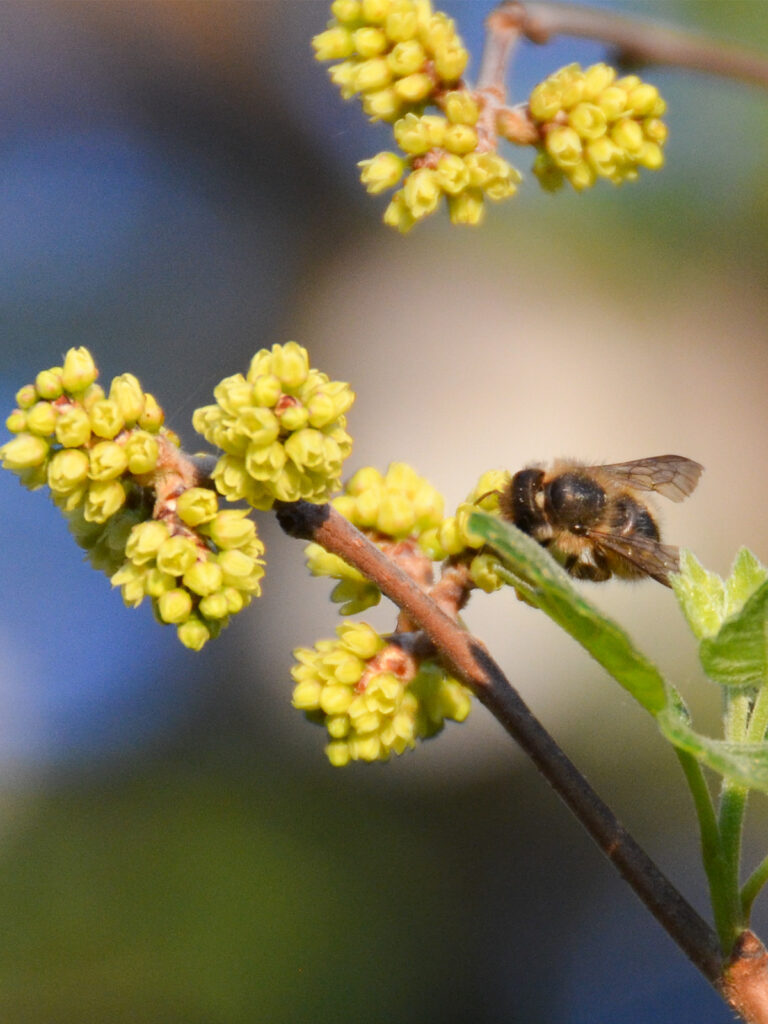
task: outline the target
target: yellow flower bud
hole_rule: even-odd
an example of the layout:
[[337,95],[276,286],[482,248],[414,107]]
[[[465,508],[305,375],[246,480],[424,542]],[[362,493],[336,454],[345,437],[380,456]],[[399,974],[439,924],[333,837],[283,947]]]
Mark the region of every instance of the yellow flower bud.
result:
[[176,577],[182,576],[196,562],[198,555],[198,549],[194,541],[186,537],[178,536],[172,536],[163,541],[156,554],[156,563],[160,570]]
[[443,47],[436,53],[434,63],[436,72],[443,82],[452,83],[458,80],[465,70],[469,58],[468,51],[459,43],[457,42]]
[[363,110],[372,121],[381,121],[390,122],[397,118],[403,103],[393,87],[384,88],[364,93],[362,99]]
[[591,164],[584,159],[567,171],[568,178],[574,188],[578,191],[583,190],[594,185],[597,176],[595,171]]
[[375,24],[379,24],[384,22],[391,8],[391,0],[361,0],[361,18],[366,22]]
[[122,474],[127,468],[127,458],[124,448],[120,445],[111,441],[103,441],[95,445],[89,452],[90,462],[89,476],[93,480],[104,481],[114,479]]
[[56,424],[55,433],[57,439],[64,447],[79,447],[87,443],[91,436],[91,425],[89,417],[85,410],[77,406],[72,406],[59,414]]
[[17,405],[20,409],[25,410],[30,409],[36,402],[40,396],[38,394],[34,385],[26,385],[20,389],[16,394],[15,399]]
[[396,94],[404,103],[417,104],[423,102],[431,95],[435,88],[434,80],[426,72],[416,72],[410,75],[400,78],[395,82],[393,87]]
[[284,388],[288,390],[294,390],[300,387],[307,378],[309,370],[308,354],[306,349],[294,342],[287,342],[285,345],[273,345],[271,359],[272,371],[280,380]]
[[112,439],[125,427],[125,421],[119,406],[117,402],[109,399],[103,399],[94,403],[89,413],[91,428],[96,436],[107,439]]
[[125,504],[126,494],[122,485],[117,479],[107,481],[95,481],[89,486],[84,507],[84,517],[87,522],[95,522],[100,523],[104,522],[116,513]]
[[547,134],[545,142],[546,149],[558,166],[565,170],[576,165],[582,158],[582,146],[578,133],[571,127],[557,127]]
[[451,124],[445,129],[443,145],[450,153],[463,154],[469,153],[476,149],[478,141],[476,130],[468,125],[464,124]]
[[137,565],[141,565],[153,561],[163,543],[169,539],[169,528],[165,523],[155,520],[146,520],[135,525],[131,531],[126,546],[126,556],[129,560]]
[[611,140],[630,157],[635,157],[640,151],[644,143],[644,138],[642,128],[638,122],[626,117],[613,126],[610,133]]
[[256,523],[248,517],[250,512],[246,509],[226,509],[218,512],[208,525],[206,531],[219,549],[240,548],[250,541],[256,538]]
[[349,745],[344,742],[331,742],[325,748],[325,752],[329,762],[334,767],[343,767],[349,763],[351,756]]
[[112,379],[108,398],[117,404],[126,423],[136,423],[144,409],[144,395],[139,382],[133,374],[126,373]]
[[275,406],[282,394],[281,384],[279,378],[273,374],[261,374],[253,382],[252,400],[255,405],[270,408]]
[[385,645],[385,641],[373,627],[363,622],[344,622],[336,630],[337,634],[342,642],[344,647],[366,662],[377,654]]
[[251,381],[244,378],[242,374],[234,374],[222,380],[214,389],[214,397],[218,406],[231,416],[237,416],[241,410],[249,408],[253,403],[253,389]]
[[595,102],[600,94],[612,84],[616,77],[616,73],[615,69],[603,63],[599,63],[588,68],[584,71],[584,88],[583,99],[587,102]]
[[569,112],[568,119],[569,124],[578,134],[583,139],[590,140],[598,138],[605,134],[607,125],[607,119],[603,110],[595,104],[580,102]]
[[482,190],[469,187],[457,195],[448,197],[448,206],[451,223],[458,225],[467,225],[472,226],[481,222],[484,214],[484,203]]
[[49,450],[49,444],[41,437],[28,434],[21,434],[0,446],[0,456],[4,468],[14,471],[29,469],[42,465],[46,460]]
[[353,34],[346,28],[340,25],[336,25],[314,36],[312,40],[312,45],[315,51],[315,58],[320,61],[342,60],[352,55],[355,48]]
[[318,680],[305,680],[297,684],[294,688],[292,695],[292,706],[300,710],[308,711],[319,709],[323,686]]
[[457,195],[470,184],[470,172],[466,162],[462,157],[450,153],[439,160],[436,170],[436,178],[441,189],[450,195]]
[[600,95],[595,98],[595,104],[601,108],[609,121],[614,121],[626,111],[627,107],[627,94],[624,90],[617,86],[610,86],[603,91]]
[[[435,134],[434,127],[424,117],[420,117],[410,112],[402,118],[395,122],[393,129],[395,140],[402,150],[411,155],[422,155],[435,145],[433,141]],[[446,123],[443,122],[443,130]]]
[[443,108],[447,117],[450,122],[474,126],[479,118],[479,108],[477,103],[469,92],[465,90],[457,90],[447,94],[443,102]]
[[163,594],[175,588],[176,584],[176,578],[161,571],[155,567],[150,567],[147,572],[144,581],[144,587],[148,597],[158,598]]
[[424,48],[416,39],[411,39],[396,44],[387,56],[388,63],[394,75],[401,78],[417,72],[423,70],[427,57]]
[[638,164],[650,170],[656,170],[663,166],[664,162],[664,156],[660,146],[653,142],[648,141],[644,144],[637,158]]
[[88,477],[89,459],[87,454],[79,449],[65,449],[54,454],[47,465],[47,479],[48,485],[53,493],[63,495],[72,492],[86,481]]
[[331,66],[328,70],[328,74],[333,84],[339,88],[343,99],[350,99],[354,94],[354,74],[356,66],[356,61],[348,60]]
[[223,572],[221,568],[216,562],[210,559],[196,561],[182,576],[182,582],[187,589],[202,597],[212,594],[222,586],[223,578]]
[[66,353],[62,369],[61,380],[64,390],[71,393],[82,391],[95,381],[99,374],[91,355],[86,347],[70,348]]
[[196,616],[192,616],[178,626],[177,633],[179,639],[184,646],[195,651],[199,651],[211,637],[211,631]]
[[385,20],[386,35],[391,42],[396,43],[410,40],[416,35],[418,28],[418,20],[416,10],[404,7],[390,11]]
[[157,607],[159,616],[164,623],[178,624],[187,620],[192,610],[192,599],[189,593],[180,587],[164,592],[157,600]]
[[176,513],[185,524],[191,527],[195,527],[212,520],[218,512],[218,499],[216,493],[207,487],[192,487],[183,492],[176,500]]
[[61,368],[59,371],[51,370],[45,370],[38,373],[35,382],[35,387],[38,395],[42,398],[51,401],[61,396],[63,392],[63,387],[61,377]]
[[16,409],[6,418],[5,425],[9,432],[17,434],[26,430],[27,414],[20,409]]
[[392,71],[386,59],[379,57],[361,61],[356,67],[352,79],[355,90],[359,92],[376,91],[389,85],[392,79]]
[[345,713],[352,702],[355,698],[355,693],[349,686],[341,685],[328,685],[323,688],[320,698],[320,707],[323,712],[330,715],[341,715]]
[[140,475],[151,472],[156,468],[159,454],[159,446],[156,438],[149,433],[141,430],[133,432],[125,447],[125,452],[127,460],[127,468],[131,474]]
[[645,119],[642,124],[643,133],[648,140],[661,146],[666,142],[668,135],[668,128],[666,124],[659,119],[654,117]]
[[57,415],[56,410],[48,401],[42,401],[35,404],[26,414],[26,427],[29,432],[44,437],[50,436],[54,433],[57,420]]
[[204,597],[200,600],[198,607],[199,613],[208,619],[224,619],[231,613],[226,596],[223,591],[219,590]]
[[419,220],[435,211],[442,193],[435,172],[427,168],[421,168],[414,171],[406,178],[402,192],[406,205],[414,219]]
[[350,23],[359,20],[361,16],[361,5],[360,0],[333,0],[330,10],[333,17],[340,23]]
[[138,426],[143,429],[152,432],[158,431],[163,424],[164,420],[164,412],[157,402],[153,395],[145,392],[143,410],[138,420]]
[[[388,49],[389,43],[385,32],[380,28],[372,26],[364,26],[353,32],[354,49],[361,58],[369,58],[376,57],[382,54]],[[348,57],[350,53],[345,53],[342,57]]]
[[406,536],[413,530],[416,520],[416,516],[412,503],[406,497],[399,493],[385,492],[380,504],[376,527],[380,532],[396,537]]

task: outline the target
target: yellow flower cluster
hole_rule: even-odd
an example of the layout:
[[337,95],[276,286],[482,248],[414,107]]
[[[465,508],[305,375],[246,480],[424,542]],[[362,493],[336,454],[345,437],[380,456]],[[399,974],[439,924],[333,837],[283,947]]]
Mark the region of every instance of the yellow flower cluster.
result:
[[224,452],[212,474],[219,492],[232,501],[244,499],[257,509],[270,509],[275,500],[323,502],[339,484],[343,462],[351,451],[351,439],[345,429],[345,415],[356,397],[346,383],[330,380],[326,374],[310,368],[307,351],[293,341],[257,352],[246,375],[238,374],[224,379],[214,390],[216,404],[197,409],[192,417],[195,429]]
[[569,65],[549,77],[534,89],[529,100],[530,115],[540,125],[542,141],[533,169],[543,187],[555,191],[567,179],[575,189],[582,190],[591,186],[601,177],[617,184],[637,178],[639,168],[658,170],[664,163],[662,148],[667,138],[667,125],[660,119],[667,106],[656,88],[634,75],[618,78],[614,69],[601,62],[584,70],[577,64]]
[[[343,493],[330,503],[346,518],[376,542],[418,540],[424,532],[434,530],[443,520],[443,499],[439,492],[405,463],[392,463],[384,475],[373,467],[366,467],[356,472],[346,485]],[[380,596],[378,588],[355,569],[317,544],[309,544],[305,550],[308,567],[314,576],[328,576],[339,580],[331,595],[333,601],[342,605],[339,613],[347,615],[358,613],[378,603]]]
[[407,114],[394,124],[394,137],[406,158],[384,151],[371,159],[362,161],[361,180],[371,194],[394,187],[406,173],[402,188],[395,193],[384,215],[385,223],[405,234],[416,223],[435,211],[445,196],[452,223],[475,225],[482,219],[485,199],[502,200],[514,195],[521,180],[519,172],[494,151],[480,151],[478,134],[475,127],[479,116],[478,104],[467,91],[459,90],[447,94],[442,101],[446,116]]
[[330,68],[330,77],[345,99],[359,93],[364,111],[372,120],[392,122],[407,110],[421,109],[435,92],[457,82],[466,67],[468,54],[456,32],[454,22],[442,12],[433,12],[429,0],[335,0],[331,5],[332,20],[325,31],[315,36],[312,42],[317,60],[338,62]]
[[175,625],[181,643],[194,650],[200,650],[207,640],[218,635],[231,616],[246,607],[254,596],[260,596],[264,548],[256,533],[256,527],[245,509],[219,510],[216,493],[208,488],[192,487],[182,492],[175,501],[174,516],[162,520],[150,519],[134,524],[126,540],[124,564],[111,576],[113,586],[120,586],[125,603],[134,607],[150,596],[156,617],[160,622]]
[[441,561],[449,557],[477,550],[470,563],[470,574],[477,586],[488,593],[498,589],[504,585],[495,570],[497,561],[493,555],[480,550],[485,541],[471,533],[468,527],[468,516],[478,509],[497,513],[499,509],[499,494],[510,483],[509,471],[493,470],[483,474],[472,491],[458,507],[455,514],[442,520],[438,527],[425,532],[421,538],[421,546],[432,559]]
[[385,640],[368,624],[345,622],[336,629],[338,639],[319,641],[313,649],[299,648],[294,653],[298,664],[291,671],[296,684],[293,693],[293,706],[304,711],[309,719],[324,725],[331,740],[325,750],[332,765],[342,766],[353,760],[373,761],[384,760],[415,746],[417,740],[432,736],[442,729],[447,718],[462,722],[470,712],[471,704],[469,691],[434,662],[423,662],[413,678],[405,680],[377,663],[387,646]]
[[103,524],[118,512],[141,483],[142,478],[156,469],[162,445],[179,445],[176,436],[162,427],[164,415],[153,396],[143,392],[137,378],[127,373],[114,378],[107,393],[96,381],[98,372],[89,351],[82,347],[67,351],[63,364],[38,373],[35,383],[24,387],[16,394],[17,406],[5,422],[15,437],[0,447],[2,466],[16,473],[24,485],[33,490],[47,483],[54,501],[66,515],[80,509],[85,522]]

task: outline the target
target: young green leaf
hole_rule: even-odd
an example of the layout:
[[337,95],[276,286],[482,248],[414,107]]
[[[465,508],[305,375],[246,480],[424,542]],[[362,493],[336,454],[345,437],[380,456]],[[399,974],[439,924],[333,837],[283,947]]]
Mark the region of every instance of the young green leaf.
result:
[[766,628],[768,616],[768,580],[757,589],[736,614],[726,620],[716,635],[702,640],[699,652],[702,665],[707,675],[714,681],[724,686],[762,686],[768,678],[768,634]]
[[725,585],[721,577],[704,569],[692,553],[684,549],[680,553],[680,572],[672,575],[670,580],[672,587],[693,634],[699,639],[715,635],[720,628],[726,616],[725,609]]
[[698,733],[690,726],[685,715],[670,706],[657,716],[657,721],[663,735],[675,746],[691,754],[704,765],[721,775],[748,788],[768,792],[768,743],[734,743],[711,738]]
[[473,533],[479,534],[501,559],[500,573],[530,603],[540,608],[573,637],[650,713],[656,715],[668,705],[670,697],[666,683],[656,667],[637,650],[626,633],[591,604],[573,587],[567,574],[538,543],[517,528],[495,516],[475,511],[469,518],[469,526]]

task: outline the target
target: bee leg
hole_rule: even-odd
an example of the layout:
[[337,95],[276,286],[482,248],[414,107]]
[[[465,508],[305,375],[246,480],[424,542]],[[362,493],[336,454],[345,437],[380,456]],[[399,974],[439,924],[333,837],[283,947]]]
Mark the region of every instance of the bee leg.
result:
[[605,559],[599,552],[589,551],[584,551],[579,554],[570,556],[564,566],[567,572],[575,578],[597,582],[607,581],[613,575]]

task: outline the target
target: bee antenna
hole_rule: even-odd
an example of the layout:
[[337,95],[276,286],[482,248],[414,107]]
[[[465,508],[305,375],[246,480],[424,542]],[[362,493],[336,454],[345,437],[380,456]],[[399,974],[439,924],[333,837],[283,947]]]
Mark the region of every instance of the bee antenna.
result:
[[487,491],[478,497],[474,499],[473,504],[478,505],[486,498],[494,494],[502,495],[502,491],[498,488],[496,488]]

